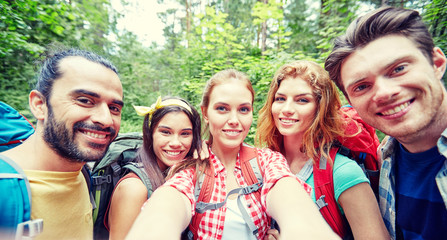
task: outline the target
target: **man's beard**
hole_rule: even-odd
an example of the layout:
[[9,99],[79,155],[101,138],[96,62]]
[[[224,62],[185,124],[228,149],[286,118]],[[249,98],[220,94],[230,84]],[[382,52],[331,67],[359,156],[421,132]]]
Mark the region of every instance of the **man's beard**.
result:
[[[76,122],[73,126],[72,132],[66,128],[64,122],[57,122],[51,107],[48,103],[48,118],[45,123],[44,130],[44,140],[62,157],[67,159],[72,162],[86,162],[97,161],[103,158],[111,142],[106,144],[88,143],[90,147],[98,151],[86,150],[88,151],[82,151],[79,147],[79,145],[75,143],[75,134],[80,128],[101,131],[108,133],[112,136],[115,136],[116,132],[112,127],[103,128],[97,125],[92,124],[88,124],[84,122]],[[100,149],[104,149],[102,153]]]

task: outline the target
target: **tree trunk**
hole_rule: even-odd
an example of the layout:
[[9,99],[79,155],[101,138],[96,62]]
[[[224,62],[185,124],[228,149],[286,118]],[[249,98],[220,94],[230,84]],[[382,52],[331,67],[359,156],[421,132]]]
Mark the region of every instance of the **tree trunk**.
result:
[[[266,50],[267,31],[267,21],[265,21],[262,23],[261,32],[262,39],[261,44],[261,53],[264,53]],[[268,0],[263,0],[263,3],[266,4],[268,3]]]
[[187,44],[187,48],[189,48],[190,35],[191,27],[191,5],[189,1],[187,0],[185,0],[185,6],[186,18],[185,16],[186,24],[186,34]]

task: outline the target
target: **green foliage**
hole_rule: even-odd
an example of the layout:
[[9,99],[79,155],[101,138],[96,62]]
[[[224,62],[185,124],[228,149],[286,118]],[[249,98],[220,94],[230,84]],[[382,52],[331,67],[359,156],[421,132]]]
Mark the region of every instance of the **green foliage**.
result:
[[[136,115],[132,105],[150,106],[158,96],[178,96],[184,98],[199,108],[203,88],[207,80],[218,71],[228,68],[233,68],[246,73],[251,80],[256,93],[254,104],[254,121],[246,142],[252,143],[256,129],[257,112],[264,104],[273,75],[280,66],[288,62],[299,59],[308,59],[322,64],[332,47],[332,40],[344,32],[349,23],[365,10],[378,7],[383,1],[325,0],[297,0],[293,1],[279,0],[260,1],[254,0],[210,0],[204,4],[197,0],[177,1],[183,9],[168,9],[158,15],[165,25],[164,34],[166,41],[163,46],[152,45],[148,47],[143,45],[133,33],[124,31],[118,32],[116,28],[117,20],[121,15],[112,9],[109,0],[70,0],[46,0],[42,1],[24,0],[7,1],[0,0],[0,86],[0,98],[30,117],[27,100],[27,95],[35,81],[37,69],[35,62],[46,49],[49,43],[55,42],[61,45],[79,47],[95,51],[108,57],[117,65],[124,88],[125,104],[122,114],[122,125],[121,132],[141,131],[143,119]],[[388,4],[397,5],[420,10],[432,33],[437,45],[443,49],[447,49],[446,31],[447,13],[444,0],[422,1],[388,1]],[[260,52],[261,23],[266,23],[266,51]],[[187,29],[186,12],[191,13],[189,33]],[[343,104],[348,103],[341,93]],[[108,36],[115,36],[115,42]],[[378,132],[380,139],[384,134]]]

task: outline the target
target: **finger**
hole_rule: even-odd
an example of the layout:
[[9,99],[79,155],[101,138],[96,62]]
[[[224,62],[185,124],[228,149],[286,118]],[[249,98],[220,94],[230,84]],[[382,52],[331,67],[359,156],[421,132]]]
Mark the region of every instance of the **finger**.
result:
[[270,234],[274,237],[273,239],[279,240],[280,238],[280,234],[278,230],[276,229],[270,229]]
[[202,160],[205,159],[209,158],[209,154],[207,141],[205,140],[203,141],[202,142],[202,149],[201,154]]
[[194,159],[198,159],[198,153],[196,149],[193,153],[193,157]]

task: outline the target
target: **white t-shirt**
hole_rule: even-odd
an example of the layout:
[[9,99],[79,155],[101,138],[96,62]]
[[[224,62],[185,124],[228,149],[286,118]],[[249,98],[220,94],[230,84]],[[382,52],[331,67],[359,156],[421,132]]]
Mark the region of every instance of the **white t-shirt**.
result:
[[[227,209],[225,215],[224,230],[223,228],[222,240],[233,240],[237,238],[239,240],[256,240],[256,236],[252,234],[248,226],[243,218],[240,210],[237,203],[237,198],[233,199],[228,198],[226,204]],[[241,200],[244,202],[244,207],[246,207],[245,200],[242,196]],[[246,209],[247,213],[249,211]]]

